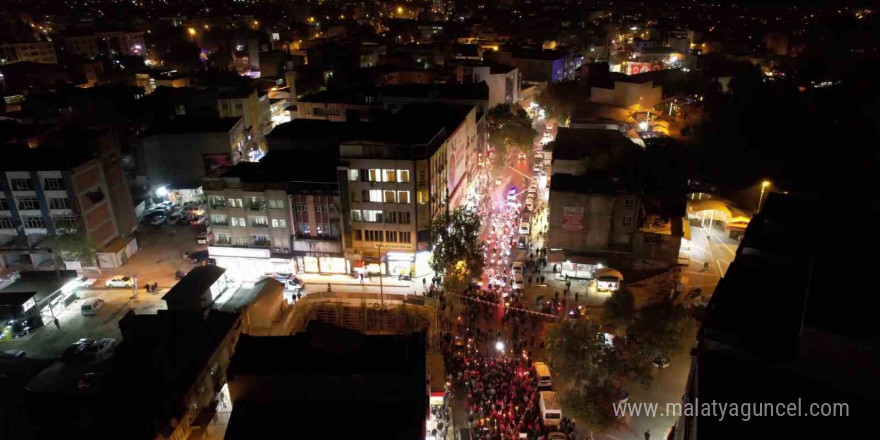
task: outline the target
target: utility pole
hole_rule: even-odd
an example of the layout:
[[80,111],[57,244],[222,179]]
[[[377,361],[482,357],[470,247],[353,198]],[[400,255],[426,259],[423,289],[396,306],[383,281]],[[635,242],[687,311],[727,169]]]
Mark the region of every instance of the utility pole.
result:
[[384,262],[382,257],[382,253],[381,251],[383,243],[380,242],[376,245],[379,251],[380,269],[379,277],[380,283],[380,296],[381,308],[383,311],[385,310],[383,285],[382,272],[383,267],[382,266]]

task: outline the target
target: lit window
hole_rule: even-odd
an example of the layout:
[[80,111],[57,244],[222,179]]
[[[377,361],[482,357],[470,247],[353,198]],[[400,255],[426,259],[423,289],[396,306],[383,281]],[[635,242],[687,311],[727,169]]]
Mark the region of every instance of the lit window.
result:
[[387,203],[396,203],[396,196],[395,191],[384,191],[384,202]]
[[350,181],[354,182],[359,180],[359,170],[355,169],[351,169],[353,170],[349,170],[349,177]]
[[397,192],[398,198],[398,203],[407,204],[411,203],[410,202],[410,191],[399,191]]
[[384,177],[383,181],[386,182],[396,182],[396,171],[392,169],[387,169],[383,170]]
[[397,181],[401,183],[406,183],[410,182],[410,171],[408,170],[398,170],[397,173]]

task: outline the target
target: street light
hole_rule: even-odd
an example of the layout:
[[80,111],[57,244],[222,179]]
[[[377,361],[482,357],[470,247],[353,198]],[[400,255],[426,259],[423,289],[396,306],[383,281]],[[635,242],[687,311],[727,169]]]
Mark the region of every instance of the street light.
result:
[[763,195],[765,191],[771,184],[772,183],[768,180],[764,180],[761,184],[761,192],[759,198],[757,212],[760,212]]
[[191,38],[191,40],[192,42],[196,34],[196,29],[192,27],[189,27],[187,31]]
[[505,348],[505,346],[504,342],[500,341],[497,341],[495,345],[496,350],[497,350],[500,352],[504,352]]

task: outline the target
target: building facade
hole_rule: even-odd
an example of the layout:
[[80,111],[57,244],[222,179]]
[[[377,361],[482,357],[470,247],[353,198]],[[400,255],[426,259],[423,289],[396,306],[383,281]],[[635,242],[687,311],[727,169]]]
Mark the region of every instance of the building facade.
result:
[[487,84],[489,90],[488,109],[503,103],[516,104],[520,99],[521,81],[518,68],[494,64],[461,64],[456,67],[456,79],[459,84],[476,84],[482,82]]
[[270,104],[268,95],[253,88],[246,88],[226,91],[221,91],[217,101],[217,109],[221,118],[235,118],[239,117],[243,120],[247,146],[245,152],[247,160],[256,161],[267,151],[265,136],[272,129]]
[[10,64],[18,62],[34,62],[46,64],[57,64],[57,57],[53,43],[49,41],[32,41],[28,42],[18,42],[0,43],[0,65]]
[[104,32],[69,35],[63,37],[63,47],[66,52],[85,56],[89,58],[94,58],[102,54],[115,59],[121,55],[130,56],[142,56],[146,53],[145,31],[109,31]]
[[203,180],[210,231],[209,255],[235,279],[255,280],[269,273],[347,273],[351,270],[344,257],[338,185],[335,181],[335,165],[321,167],[309,164],[310,169],[301,172],[290,165],[296,158],[296,153],[280,151],[269,154],[259,163],[243,163],[229,169],[221,170]]
[[[5,161],[0,182],[0,235],[4,240],[3,264],[31,264],[34,268],[51,264],[53,258],[43,240],[50,235],[78,232],[84,234],[97,250],[98,264],[102,267],[119,267],[137,250],[136,242],[129,236],[137,227],[131,194],[124,173],[118,141],[113,131],[89,130],[56,133],[45,146],[16,152]],[[53,140],[55,136],[75,136],[85,143],[85,150],[76,151],[76,146]],[[79,262],[70,261],[67,266],[77,270]]]
[[159,123],[136,140],[134,147],[138,174],[146,177],[152,190],[164,187],[169,190],[192,190],[201,186],[201,178],[214,169],[224,166],[231,166],[243,160],[245,144],[244,123],[241,117],[229,118],[208,118],[178,117],[172,120]]

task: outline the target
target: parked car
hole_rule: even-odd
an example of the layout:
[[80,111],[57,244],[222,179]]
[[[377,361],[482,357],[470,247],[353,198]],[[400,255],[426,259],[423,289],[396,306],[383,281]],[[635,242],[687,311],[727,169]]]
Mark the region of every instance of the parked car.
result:
[[518,155],[518,159],[523,160],[524,160],[528,158],[527,154],[523,152],[519,152]]
[[150,224],[154,226],[159,226],[163,224],[167,221],[167,217],[160,215],[161,216],[156,216],[151,218],[150,220]]
[[526,209],[526,210],[531,211],[534,209],[534,199],[527,199],[524,205]]
[[81,276],[76,279],[76,280],[81,287],[91,287],[96,281],[97,280],[93,278],[89,278],[86,276]]
[[87,298],[81,306],[81,314],[84,316],[92,316],[97,315],[100,309],[104,307],[105,301],[99,298]]
[[61,357],[62,362],[72,363],[76,363],[94,361],[102,361],[109,357],[112,353],[115,345],[115,339],[111,338],[103,338],[98,340],[94,340],[89,338],[82,338],[67,348],[63,353]]
[[105,283],[107,287],[133,287],[135,281],[130,277],[122,275],[118,275],[110,278]]
[[195,216],[190,220],[190,224],[193,225],[205,224],[207,218],[203,215],[198,215],[200,216]]
[[537,186],[535,184],[531,184],[527,190],[528,195],[529,194],[532,195],[536,194],[537,190]]
[[519,233],[522,234],[526,235],[530,233],[530,224],[527,222],[521,222],[519,228]]
[[517,242],[517,249],[525,249],[527,246],[527,236],[523,235],[520,235]]
[[513,280],[512,287],[515,289],[521,290],[525,289],[525,286],[522,274],[520,273],[514,273],[513,276]]
[[181,214],[177,213],[172,213],[167,219],[167,223],[171,225],[175,225],[181,222],[182,216]]
[[543,167],[543,165],[539,163],[535,163],[533,166],[533,172],[538,173],[542,171]]
[[203,250],[201,251],[197,251],[189,253],[187,257],[190,263],[195,264],[199,264],[209,259],[209,254],[207,250]]

